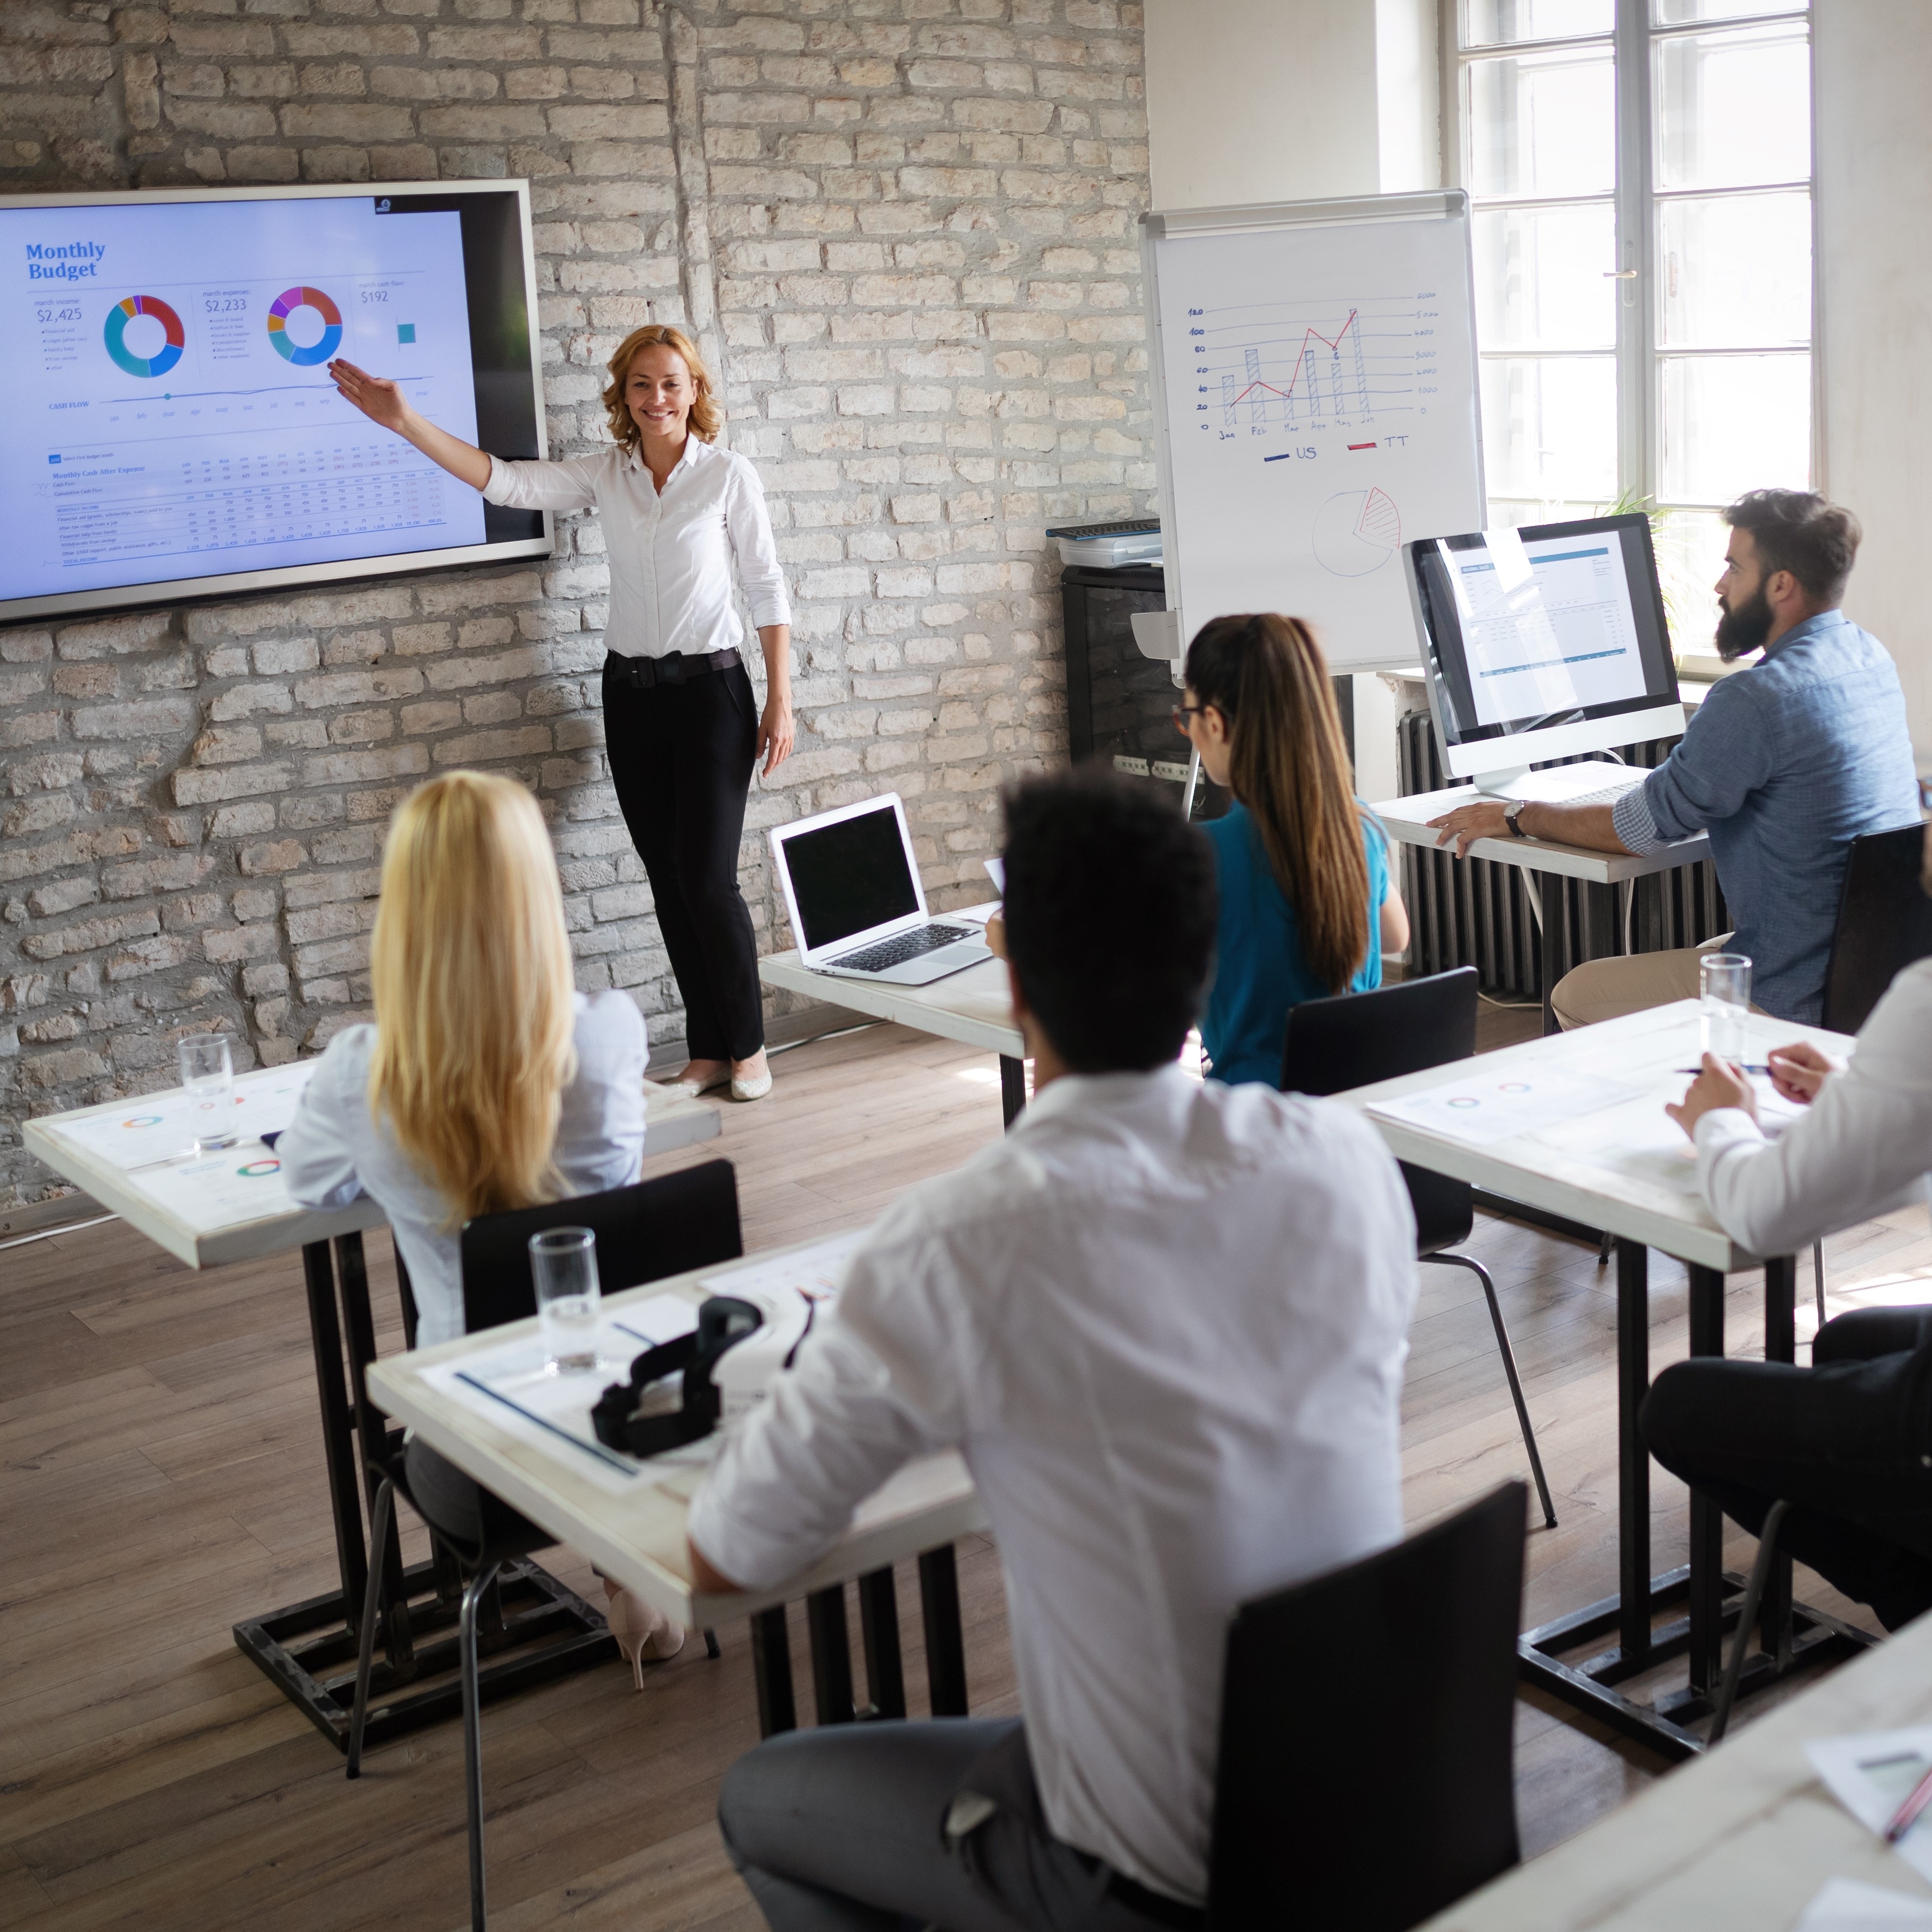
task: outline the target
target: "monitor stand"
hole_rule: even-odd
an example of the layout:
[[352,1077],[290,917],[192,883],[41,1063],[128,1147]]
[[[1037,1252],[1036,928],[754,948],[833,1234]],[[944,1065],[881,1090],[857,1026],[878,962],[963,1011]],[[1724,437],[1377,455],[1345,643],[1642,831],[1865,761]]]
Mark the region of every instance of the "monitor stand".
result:
[[1484,796],[1508,800],[1552,803],[1608,802],[1648,776],[1646,770],[1606,760],[1588,760],[1534,771],[1521,765],[1472,775],[1469,782]]

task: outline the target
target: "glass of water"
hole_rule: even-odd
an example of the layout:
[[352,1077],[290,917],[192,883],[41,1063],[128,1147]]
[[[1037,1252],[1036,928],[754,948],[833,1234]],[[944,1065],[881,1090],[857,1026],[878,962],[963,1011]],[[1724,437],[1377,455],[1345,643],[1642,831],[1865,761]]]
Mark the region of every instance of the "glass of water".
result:
[[556,1227],[531,1236],[529,1247],[548,1369],[553,1374],[587,1373],[597,1368],[596,1337],[600,1295],[593,1232],[581,1227]]
[[184,1036],[177,1043],[181,1082],[188,1096],[196,1154],[203,1154],[233,1147],[238,1138],[234,1114],[233,1075],[230,1039],[225,1034],[212,1033]]
[[1746,1060],[1752,964],[1749,957],[1738,954],[1707,953],[1700,961],[1701,1045],[1703,1050],[1732,1065],[1741,1065]]

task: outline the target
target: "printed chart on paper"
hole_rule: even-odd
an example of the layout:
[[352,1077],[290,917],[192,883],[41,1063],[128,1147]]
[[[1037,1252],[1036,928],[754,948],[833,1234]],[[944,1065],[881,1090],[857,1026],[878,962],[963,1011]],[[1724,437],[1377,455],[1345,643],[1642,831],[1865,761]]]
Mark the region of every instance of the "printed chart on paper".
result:
[[1463,223],[1440,218],[1172,238],[1158,243],[1158,294],[1167,449],[1184,634],[1221,612],[1277,609],[1315,622],[1333,661],[1394,660],[1414,649],[1399,550],[1405,539],[1480,528],[1484,512]]

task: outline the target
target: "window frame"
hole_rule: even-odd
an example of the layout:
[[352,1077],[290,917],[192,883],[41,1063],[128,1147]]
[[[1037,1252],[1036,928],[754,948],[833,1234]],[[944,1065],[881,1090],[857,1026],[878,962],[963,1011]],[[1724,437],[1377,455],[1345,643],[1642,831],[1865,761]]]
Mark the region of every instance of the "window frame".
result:
[[[1440,0],[1438,26],[1443,182],[1466,188],[1467,70],[1472,62],[1520,52],[1539,53],[1610,47],[1614,63],[1615,181],[1612,193],[1618,292],[1613,361],[1617,395],[1617,484],[1620,497],[1665,514],[1720,512],[1726,505],[1665,496],[1663,488],[1663,394],[1666,362],[1687,357],[1798,352],[1788,344],[1715,349],[1664,350],[1662,346],[1662,290],[1659,284],[1658,234],[1663,208],[1671,202],[1738,198],[1802,190],[1808,197],[1810,214],[1808,438],[1811,488],[1826,489],[1826,442],[1822,406],[1822,289],[1820,274],[1816,173],[1816,8],[1770,3],[1734,16],[1654,23],[1651,0],[1612,0],[1612,24],[1606,32],[1464,45],[1470,0]],[[1810,172],[1802,182],[1660,190],[1654,185],[1654,50],[1662,41],[1738,29],[1798,23],[1806,28]],[[1493,196],[1477,200],[1472,192],[1472,209],[1602,203],[1601,195]],[[1564,355],[1564,350],[1486,350],[1478,342],[1479,358]]]

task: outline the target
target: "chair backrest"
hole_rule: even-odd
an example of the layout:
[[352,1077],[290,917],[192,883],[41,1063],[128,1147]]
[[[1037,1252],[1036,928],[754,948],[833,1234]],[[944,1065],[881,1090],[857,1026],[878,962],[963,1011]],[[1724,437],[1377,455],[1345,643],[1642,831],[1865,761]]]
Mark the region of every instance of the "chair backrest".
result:
[[616,1190],[473,1218],[461,1230],[460,1249],[466,1331],[470,1333],[529,1317],[536,1310],[527,1242],[532,1234],[558,1226],[589,1226],[596,1235],[599,1285],[608,1293],[739,1257],[742,1250],[734,1168],[721,1159]]
[[[1328,1095],[1470,1057],[1474,1053],[1478,974],[1472,966],[1430,976],[1297,1004],[1288,1013],[1281,1084],[1284,1091]],[[1474,1223],[1470,1185],[1404,1164],[1402,1168],[1418,1222],[1418,1253],[1432,1253],[1467,1238]]]
[[1368,1558],[1240,1607],[1228,1634],[1210,1860],[1210,1932],[1284,1924],[1346,1927],[1352,1932],[1404,1932],[1518,1862],[1512,1754],[1527,1489],[1512,1480],[1448,1520]]
[[1820,1024],[1848,1034],[1858,1031],[1899,970],[1932,953],[1932,904],[1920,884],[1925,828],[1917,824],[1855,838],[1848,858],[1828,968]]

